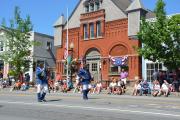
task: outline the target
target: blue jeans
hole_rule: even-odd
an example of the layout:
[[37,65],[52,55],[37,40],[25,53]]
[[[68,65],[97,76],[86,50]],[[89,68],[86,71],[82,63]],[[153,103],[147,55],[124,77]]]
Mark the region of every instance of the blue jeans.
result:
[[87,97],[89,90],[84,90],[82,91],[83,93],[83,98],[84,100],[88,100],[88,95]]
[[142,94],[150,94],[151,92],[152,91],[148,88],[146,89],[142,89]]

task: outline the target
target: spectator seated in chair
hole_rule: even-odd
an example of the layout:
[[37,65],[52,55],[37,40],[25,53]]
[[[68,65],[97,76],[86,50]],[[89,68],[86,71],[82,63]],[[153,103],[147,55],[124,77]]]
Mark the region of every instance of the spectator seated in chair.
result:
[[54,83],[54,92],[56,92],[60,89],[60,85],[58,81],[56,80]]
[[108,94],[115,94],[116,86],[117,86],[116,79],[114,78],[112,78],[112,81],[109,85],[108,90]]
[[53,80],[48,80],[48,86],[49,92],[52,91],[54,91],[55,87],[54,89],[54,84]]
[[164,83],[162,84],[161,91],[161,95],[162,93],[165,97],[169,97],[168,96],[170,92],[169,88],[169,84],[166,79],[165,81],[164,79]]
[[21,88],[19,88],[23,91],[30,89],[29,88],[28,84],[25,82],[21,85]]
[[179,92],[179,85],[180,87],[178,80],[176,79],[172,82],[172,86],[173,92]]
[[67,88],[68,90],[66,80],[63,81],[62,90],[63,94],[64,92],[67,93]]
[[99,80],[96,85],[95,90],[97,94],[101,94],[100,93],[102,89],[102,84]]
[[80,78],[76,72],[75,76],[76,75],[75,81],[76,79],[76,81],[74,85],[74,89],[73,93],[76,93],[77,90],[79,93],[80,80]]
[[116,91],[117,89],[117,94],[120,95],[124,93],[125,93],[125,86],[124,81],[123,81],[120,79],[117,84],[117,88]]
[[132,95],[134,96],[141,95],[142,91],[141,82],[140,80],[137,80],[134,86],[133,93]]
[[17,90],[20,90],[21,88],[21,82],[18,80],[12,87],[13,88],[9,91]]
[[158,80],[155,80],[154,83],[153,88],[153,92],[152,95],[155,96],[153,97],[160,96],[161,93],[160,84]]
[[144,93],[147,97],[147,94],[151,94],[151,90],[149,85],[147,81],[145,80],[142,84],[142,96]]

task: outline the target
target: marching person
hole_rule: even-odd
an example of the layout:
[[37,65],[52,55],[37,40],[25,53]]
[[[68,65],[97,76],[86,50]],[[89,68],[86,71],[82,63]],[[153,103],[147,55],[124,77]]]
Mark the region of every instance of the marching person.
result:
[[36,78],[37,90],[37,94],[38,102],[46,102],[45,98],[46,94],[48,91],[48,83],[47,78],[46,71],[44,67],[44,64],[41,63],[36,69]]
[[80,69],[78,75],[80,77],[82,86],[83,98],[84,100],[88,100],[88,96],[87,96],[89,91],[89,87],[88,87],[90,83],[92,78],[90,73],[88,69],[88,66],[86,65],[84,65],[83,68]]

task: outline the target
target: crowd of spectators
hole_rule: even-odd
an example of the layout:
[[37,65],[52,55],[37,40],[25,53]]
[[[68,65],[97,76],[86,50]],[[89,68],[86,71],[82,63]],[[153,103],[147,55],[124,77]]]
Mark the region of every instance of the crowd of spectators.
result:
[[132,95],[141,95],[146,94],[144,95],[152,94],[152,96],[155,96],[153,97],[164,95],[165,97],[169,97],[167,96],[171,94],[169,93],[175,92],[179,92],[180,90],[180,74],[179,70],[177,71],[168,71],[170,72],[164,71],[159,71],[155,70],[155,72],[153,74],[153,79],[152,83],[149,84],[146,80],[137,80],[134,86],[133,92]]

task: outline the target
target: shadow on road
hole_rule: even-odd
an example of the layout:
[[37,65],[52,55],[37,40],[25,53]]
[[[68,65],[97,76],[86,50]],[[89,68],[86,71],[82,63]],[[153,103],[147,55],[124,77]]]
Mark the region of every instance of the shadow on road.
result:
[[57,99],[53,100],[47,100],[47,102],[55,102],[63,100],[61,99]]
[[100,98],[88,98],[91,99],[102,99]]
[[4,106],[0,105],[0,108]]

